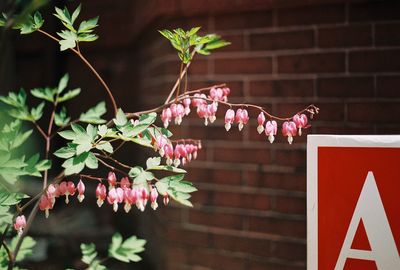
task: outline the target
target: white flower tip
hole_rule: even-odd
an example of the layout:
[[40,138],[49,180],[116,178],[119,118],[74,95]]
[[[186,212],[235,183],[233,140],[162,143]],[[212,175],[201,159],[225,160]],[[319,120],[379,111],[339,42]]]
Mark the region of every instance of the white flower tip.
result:
[[85,196],[82,194],[83,195],[78,195],[77,197],[79,202],[82,202],[84,200]]
[[301,136],[302,135],[302,131],[301,126],[298,131],[298,135]]
[[153,202],[152,204],[151,202],[151,207],[154,211],[155,210],[159,207],[158,206],[157,202]]
[[131,209],[131,205],[129,203],[125,203],[124,208],[124,210],[127,214]]
[[243,129],[244,125],[241,121],[238,126],[239,131],[241,131]]
[[115,202],[113,205],[113,211],[116,212],[117,212],[118,208],[118,204]]
[[261,125],[260,124],[257,128],[258,133],[260,134],[264,131],[264,127]]
[[68,194],[66,194],[65,203],[68,204],[69,202],[69,198]]
[[172,164],[173,163],[171,158],[167,158],[166,162],[168,166],[171,166]]
[[45,218],[47,219],[49,216],[49,209],[45,209]]
[[97,202],[98,207],[100,208],[103,204],[104,201],[100,199],[98,199]]
[[268,139],[271,144],[273,143],[275,138],[274,137],[272,134],[268,136]]
[[231,124],[229,122],[225,124],[225,127],[226,131],[229,131],[231,127]]
[[169,123],[170,122],[166,121],[162,124],[164,124],[164,128],[168,128]]
[[292,136],[288,136],[288,140],[289,144],[292,144],[293,140],[293,137]]

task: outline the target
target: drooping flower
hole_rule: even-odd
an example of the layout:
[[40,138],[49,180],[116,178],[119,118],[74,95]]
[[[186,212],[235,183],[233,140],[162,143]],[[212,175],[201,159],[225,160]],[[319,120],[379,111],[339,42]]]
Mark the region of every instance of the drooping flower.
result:
[[69,181],[68,182],[64,181],[60,183],[59,188],[60,194],[61,196],[64,195],[66,196],[65,201],[66,204],[70,203],[69,202],[69,196],[73,196],[74,195],[76,190],[75,185],[73,182]]
[[143,187],[136,189],[136,197],[137,195],[136,205],[139,210],[143,212],[144,211],[149,198],[149,195],[147,189]]
[[167,128],[169,124],[171,121],[172,117],[172,113],[170,108],[166,108],[162,111],[161,118],[161,119],[163,123],[165,128]]
[[114,172],[112,171],[111,170],[108,174],[107,178],[109,186],[109,190],[110,189],[114,188],[117,184],[117,178]]
[[174,152],[174,150],[172,144],[167,144],[164,146],[164,150],[165,156],[167,159],[166,161],[167,165],[171,166],[173,162]]
[[128,177],[123,177],[120,181],[120,187],[123,189],[130,188],[131,184]]
[[40,210],[45,211],[45,217],[48,218],[49,214],[49,209],[52,209],[53,207],[53,205],[51,199],[46,196],[47,195],[42,195],[40,200],[39,202],[39,206]]
[[258,125],[257,130],[260,135],[264,130],[264,124],[266,119],[264,114],[263,112],[259,112],[261,113],[259,114],[257,119],[258,123]]
[[289,144],[292,144],[293,140],[293,137],[296,136],[297,132],[297,128],[295,123],[292,121],[287,121],[283,123],[282,130],[283,135],[288,137],[288,140]]
[[168,141],[165,135],[161,134],[157,136],[156,139],[154,146],[156,151],[158,150],[161,157],[163,157],[165,153],[164,151],[164,147],[168,142]]
[[238,128],[240,132],[243,129],[244,125],[248,123],[249,119],[248,113],[246,109],[238,109],[236,113],[235,120],[238,124],[239,122]]
[[191,110],[190,111],[191,99],[189,98],[185,98],[183,101],[185,115],[188,115],[189,114]]
[[302,134],[302,128],[306,127],[306,126],[308,122],[307,116],[304,114],[297,114],[293,117],[293,121],[296,125],[298,129],[298,133],[300,137]]
[[124,199],[124,192],[122,188],[118,187],[119,188],[114,188],[110,190],[109,190],[107,198],[108,203],[114,206],[113,207],[114,212],[117,212],[118,208],[118,203],[122,203]]
[[124,191],[124,200],[125,202],[124,209],[127,214],[130,211],[131,207],[131,205],[135,204],[137,200],[137,194],[136,190],[128,188],[127,187]]
[[104,202],[105,198],[106,200],[107,195],[106,186],[101,183],[99,183],[96,189],[96,193],[97,203],[98,207],[101,207]]
[[233,123],[235,119],[235,114],[234,110],[230,109],[229,108],[226,112],[225,117],[225,128],[228,132],[230,130],[231,126],[232,122]]
[[268,121],[265,126],[265,133],[268,137],[268,141],[269,139],[270,143],[273,143],[274,141],[274,135],[278,134],[277,133],[277,122],[273,120],[272,121]]
[[18,215],[16,219],[14,224],[14,228],[17,232],[19,236],[21,236],[26,226],[26,220],[24,215]]
[[55,198],[59,196],[59,186],[54,184],[50,184],[47,189],[46,192],[47,198],[48,196],[49,200],[50,198],[53,205],[55,202]]
[[151,190],[150,195],[151,206],[153,210],[156,210],[158,206],[157,202],[158,192],[156,188],[154,186]]
[[83,201],[85,197],[84,194],[85,190],[85,186],[83,182],[81,181],[83,180],[80,180],[77,186],[78,194],[77,199],[78,197],[78,201],[81,202]]
[[217,103],[212,103],[208,105],[207,106],[207,116],[210,122],[212,123],[216,120],[216,116],[215,115],[217,111],[218,107],[217,108]]

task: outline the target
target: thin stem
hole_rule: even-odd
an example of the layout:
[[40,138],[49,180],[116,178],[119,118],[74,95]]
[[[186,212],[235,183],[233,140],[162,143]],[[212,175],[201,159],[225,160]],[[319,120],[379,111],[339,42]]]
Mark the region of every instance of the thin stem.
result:
[[47,137],[46,133],[45,133],[41,127],[35,122],[33,122],[33,123],[41,135],[46,139]]
[[116,171],[127,176],[129,176],[128,173],[125,172],[117,168],[114,168],[116,167],[110,165],[98,157],[97,158],[100,163],[101,163],[106,167],[112,170],[112,171]]
[[[169,103],[173,95],[173,94],[178,87],[179,84],[185,74],[186,74],[191,63],[192,62],[188,62],[184,69],[181,73],[174,85],[165,102],[163,103],[165,104]],[[192,60],[196,52],[196,50],[193,50],[191,54],[191,58]]]
[[[115,115],[117,114],[117,112],[118,108],[114,97],[110,89],[106,83],[103,79],[90,63],[81,53],[79,50],[72,48],[69,49],[74,52],[86,65],[90,69],[100,82],[103,86],[108,94],[113,106]],[[57,42],[57,44],[60,40],[59,39],[44,31],[45,30],[38,29],[38,33],[39,32],[43,34],[49,38]]]
[[[180,79],[178,81],[178,86],[176,92],[175,102],[177,102],[178,96],[179,98],[180,89],[181,81],[183,76],[182,73],[183,67],[183,63],[181,63],[180,68],[180,73],[179,77]],[[186,75],[186,72],[185,73]]]
[[98,157],[107,159],[112,161],[120,166],[125,168],[127,169],[131,169],[132,167],[117,160],[109,156],[102,155],[97,153],[93,154]]
[[12,270],[13,267],[11,263],[13,260],[13,256],[12,252],[9,248],[5,241],[6,240],[2,240],[2,243],[1,243],[4,247],[8,256],[9,260],[8,269],[11,270]]
[[105,178],[100,177],[96,177],[89,175],[84,174],[80,174],[78,175],[82,178],[85,178],[95,180],[100,181],[100,182],[104,180],[108,180]]
[[122,141],[114,150],[112,154],[115,154],[126,142],[127,141]]

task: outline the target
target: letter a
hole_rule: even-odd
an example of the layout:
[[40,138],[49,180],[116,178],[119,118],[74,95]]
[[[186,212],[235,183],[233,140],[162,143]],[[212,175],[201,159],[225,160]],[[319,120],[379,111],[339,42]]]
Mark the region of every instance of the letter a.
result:
[[[374,176],[372,172],[368,172],[367,176],[357,203],[337,261],[335,268],[335,270],[343,270],[347,258],[351,258],[365,260],[370,260],[375,261],[378,269],[381,270],[387,270],[400,269],[400,259],[393,236],[375,180]],[[370,244],[371,250],[364,250],[352,249],[351,246],[361,219],[362,219],[368,239]]]

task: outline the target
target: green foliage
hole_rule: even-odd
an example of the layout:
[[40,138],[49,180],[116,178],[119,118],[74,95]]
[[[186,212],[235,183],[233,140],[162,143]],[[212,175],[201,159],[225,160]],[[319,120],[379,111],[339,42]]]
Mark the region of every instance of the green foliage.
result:
[[0,27],[6,26],[6,25],[8,21],[12,21],[14,22],[13,29],[17,29],[20,30],[20,34],[28,34],[32,33],[36,31],[42,27],[44,23],[42,16],[39,11],[36,11],[33,15],[33,16],[29,14],[24,18],[17,16],[13,18],[8,18],[6,14],[4,12],[0,18]]
[[172,30],[158,30],[162,35],[169,40],[172,46],[178,51],[178,55],[180,59],[184,64],[188,64],[192,60],[191,49],[193,48],[198,53],[205,55],[209,55],[211,50],[212,50],[226,46],[231,43],[223,40],[218,36],[214,34],[210,34],[205,36],[200,36],[196,34],[200,29],[200,27],[190,28],[188,32],[180,28]]
[[179,174],[175,175],[169,176],[163,178],[158,181],[155,185],[158,191],[162,196],[167,194],[173,199],[179,203],[188,206],[192,207],[193,206],[189,199],[191,197],[190,193],[197,191],[191,182],[183,181],[184,174]]
[[0,231],[4,231],[5,226],[9,224],[12,224],[13,219],[12,221],[13,216],[9,211],[11,206],[13,206],[19,203],[22,199],[30,197],[25,194],[17,192],[8,191],[5,189],[0,187]]
[[78,28],[74,28],[74,24],[80,13],[81,9],[81,5],[79,5],[71,15],[68,9],[65,7],[62,9],[56,7],[54,16],[56,16],[66,28],[60,32],[56,33],[62,38],[59,42],[61,51],[75,48],[79,42],[89,42],[97,40],[98,38],[97,34],[93,34],[94,29],[98,26],[98,17],[93,18],[86,21],[81,22]]
[[81,114],[79,120],[82,122],[93,124],[101,124],[106,123],[106,120],[105,120],[100,117],[106,113],[106,109],[105,102],[103,101],[99,103],[94,107],[90,108],[87,112]]
[[[32,255],[33,253],[33,249],[36,245],[36,241],[31,237],[30,236],[26,236],[23,240],[19,251],[17,256],[15,260],[17,262],[19,262]],[[4,248],[0,248],[0,270],[6,270],[8,266],[8,256]],[[7,242],[8,247],[12,250],[14,250],[18,241],[19,237],[17,236],[10,241],[12,242]],[[13,266],[13,270],[23,270],[17,266]]]
[[130,261],[137,262],[141,260],[141,257],[136,254],[144,251],[144,246],[147,240],[139,239],[135,236],[131,236],[124,241],[122,237],[118,232],[112,238],[112,242],[109,247],[108,251],[108,255],[111,257],[123,262],[129,263]]
[[[137,262],[141,260],[141,257],[137,254],[145,251],[144,246],[147,240],[139,239],[135,236],[131,236],[124,241],[122,237],[118,232],[112,236],[112,241],[109,246],[108,251],[108,256],[115,259],[126,263],[133,262]],[[82,260],[88,267],[85,269],[94,270],[105,270],[108,268],[100,263],[103,261],[98,257],[98,252],[96,251],[96,247],[94,243],[86,244],[82,243],[80,247],[82,254]]]

